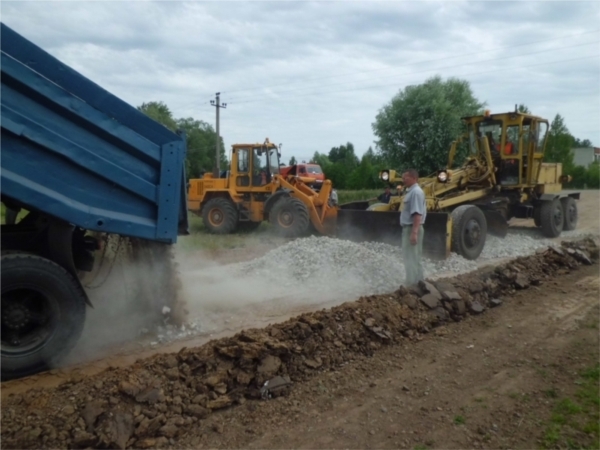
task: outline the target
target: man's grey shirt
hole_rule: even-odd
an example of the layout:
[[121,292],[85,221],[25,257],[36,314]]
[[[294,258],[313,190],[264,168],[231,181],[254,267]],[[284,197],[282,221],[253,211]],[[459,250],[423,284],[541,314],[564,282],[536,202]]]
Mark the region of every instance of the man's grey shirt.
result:
[[424,224],[427,215],[425,197],[424,193],[419,185],[415,183],[414,185],[407,189],[404,197],[403,208],[400,217],[400,224],[403,226],[413,225],[413,221],[412,214],[421,214],[421,224]]

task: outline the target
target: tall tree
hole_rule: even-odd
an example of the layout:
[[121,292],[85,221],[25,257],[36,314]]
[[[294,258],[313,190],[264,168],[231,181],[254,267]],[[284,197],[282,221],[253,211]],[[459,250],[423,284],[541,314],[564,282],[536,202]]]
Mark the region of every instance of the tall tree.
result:
[[317,151],[318,152],[315,152],[311,160],[312,163],[319,164],[323,169],[327,166],[331,164],[331,162],[327,156],[326,154],[321,154]]
[[287,165],[291,166],[297,164],[296,158],[293,156],[292,156],[289,161],[289,164]]
[[551,123],[548,135],[548,140],[546,148],[546,152],[544,158],[546,162],[558,162],[563,164],[563,173],[568,173],[573,170],[574,164],[573,160],[574,156],[572,150],[575,140],[569,131],[564,121],[564,118],[559,114],[557,114]]
[[[186,134],[188,151],[186,168],[189,178],[195,178],[200,177],[205,172],[211,172],[215,164],[216,133],[212,125],[200,120],[196,120],[192,118],[183,118],[176,121],[178,128],[183,130]],[[220,161],[222,169],[227,167],[227,158],[225,152],[225,147],[222,138],[220,138]]]
[[[201,177],[204,172],[210,172],[215,164],[216,133],[212,125],[200,120],[196,120],[192,118],[186,118],[176,119],[166,104],[161,101],[153,101],[141,104],[138,109],[156,121],[173,131],[180,129],[185,131],[187,141],[186,170],[187,176],[191,178]],[[221,137],[220,144],[220,159],[222,166],[226,166],[227,159],[224,144]]]
[[152,102],[144,103],[137,108],[137,109],[156,121],[168,128],[172,131],[176,131],[177,127],[176,121],[167,105],[161,101],[150,101]]
[[333,147],[330,151],[328,156],[330,161],[333,163],[337,163],[340,162],[347,165],[354,167],[359,164],[359,160],[355,153],[354,145],[350,141],[345,145],[341,145],[338,147]]
[[484,105],[474,95],[467,81],[454,78],[443,81],[441,77],[436,76],[419,85],[407,87],[394,96],[390,102],[381,109],[372,125],[381,156],[396,168],[415,168],[422,174],[428,174],[446,165],[451,142],[460,136],[464,127],[459,118],[480,113]]

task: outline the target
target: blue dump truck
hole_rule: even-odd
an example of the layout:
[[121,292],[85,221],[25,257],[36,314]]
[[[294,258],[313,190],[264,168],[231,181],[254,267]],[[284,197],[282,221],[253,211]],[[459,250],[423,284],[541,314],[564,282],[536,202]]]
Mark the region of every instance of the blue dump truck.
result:
[[[186,147],[185,134],[172,132],[55,58],[5,25],[1,24],[1,197],[5,219],[1,227],[1,359],[2,379],[21,377],[52,367],[75,345],[83,329],[87,308],[92,306],[81,281],[81,276],[92,269],[101,241],[97,236],[120,235],[161,248],[167,248],[177,240],[177,235],[187,234],[187,222],[184,162]],[[147,273],[148,280],[161,274]]]

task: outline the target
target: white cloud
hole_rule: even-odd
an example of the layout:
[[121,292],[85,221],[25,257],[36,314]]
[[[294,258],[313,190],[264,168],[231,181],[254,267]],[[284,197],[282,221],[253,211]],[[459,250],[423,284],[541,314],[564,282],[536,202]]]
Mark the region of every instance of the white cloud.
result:
[[406,85],[420,83],[432,75],[455,76],[469,80],[476,96],[495,111],[514,109],[514,103],[525,103],[534,113],[552,119],[557,112],[564,116],[571,133],[580,138],[588,138],[600,146],[600,5],[596,2],[303,2],[59,2],[1,2],[3,22],[132,105],[162,99],[178,117],[188,116],[214,123],[214,111],[208,103],[218,90],[229,107],[222,112],[221,130],[227,145],[242,141],[260,141],[267,136],[283,145],[285,157],[309,158],[315,151],[326,152],[332,147],[351,140],[360,154],[373,144],[371,125],[378,110]]

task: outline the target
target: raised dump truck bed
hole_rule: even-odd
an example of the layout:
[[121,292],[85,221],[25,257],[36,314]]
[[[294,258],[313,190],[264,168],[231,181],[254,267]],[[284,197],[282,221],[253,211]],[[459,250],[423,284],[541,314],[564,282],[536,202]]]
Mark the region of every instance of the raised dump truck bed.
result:
[[187,226],[184,174],[185,138],[172,132],[55,58],[2,23],[1,28],[1,137],[2,141],[1,178],[3,198],[27,209],[37,210],[87,229],[173,243]]
[[[184,166],[186,144],[184,135],[174,133],[110,93],[32,43],[1,23],[1,198],[6,212],[1,234],[2,314],[2,379],[27,375],[52,366],[74,346],[83,328],[88,298],[78,275],[92,270],[100,242],[89,230],[135,238],[136,248],[155,249],[149,255],[167,255],[164,246],[176,242],[178,234],[187,233],[187,205]],[[167,269],[148,273],[144,284],[167,278]]]

